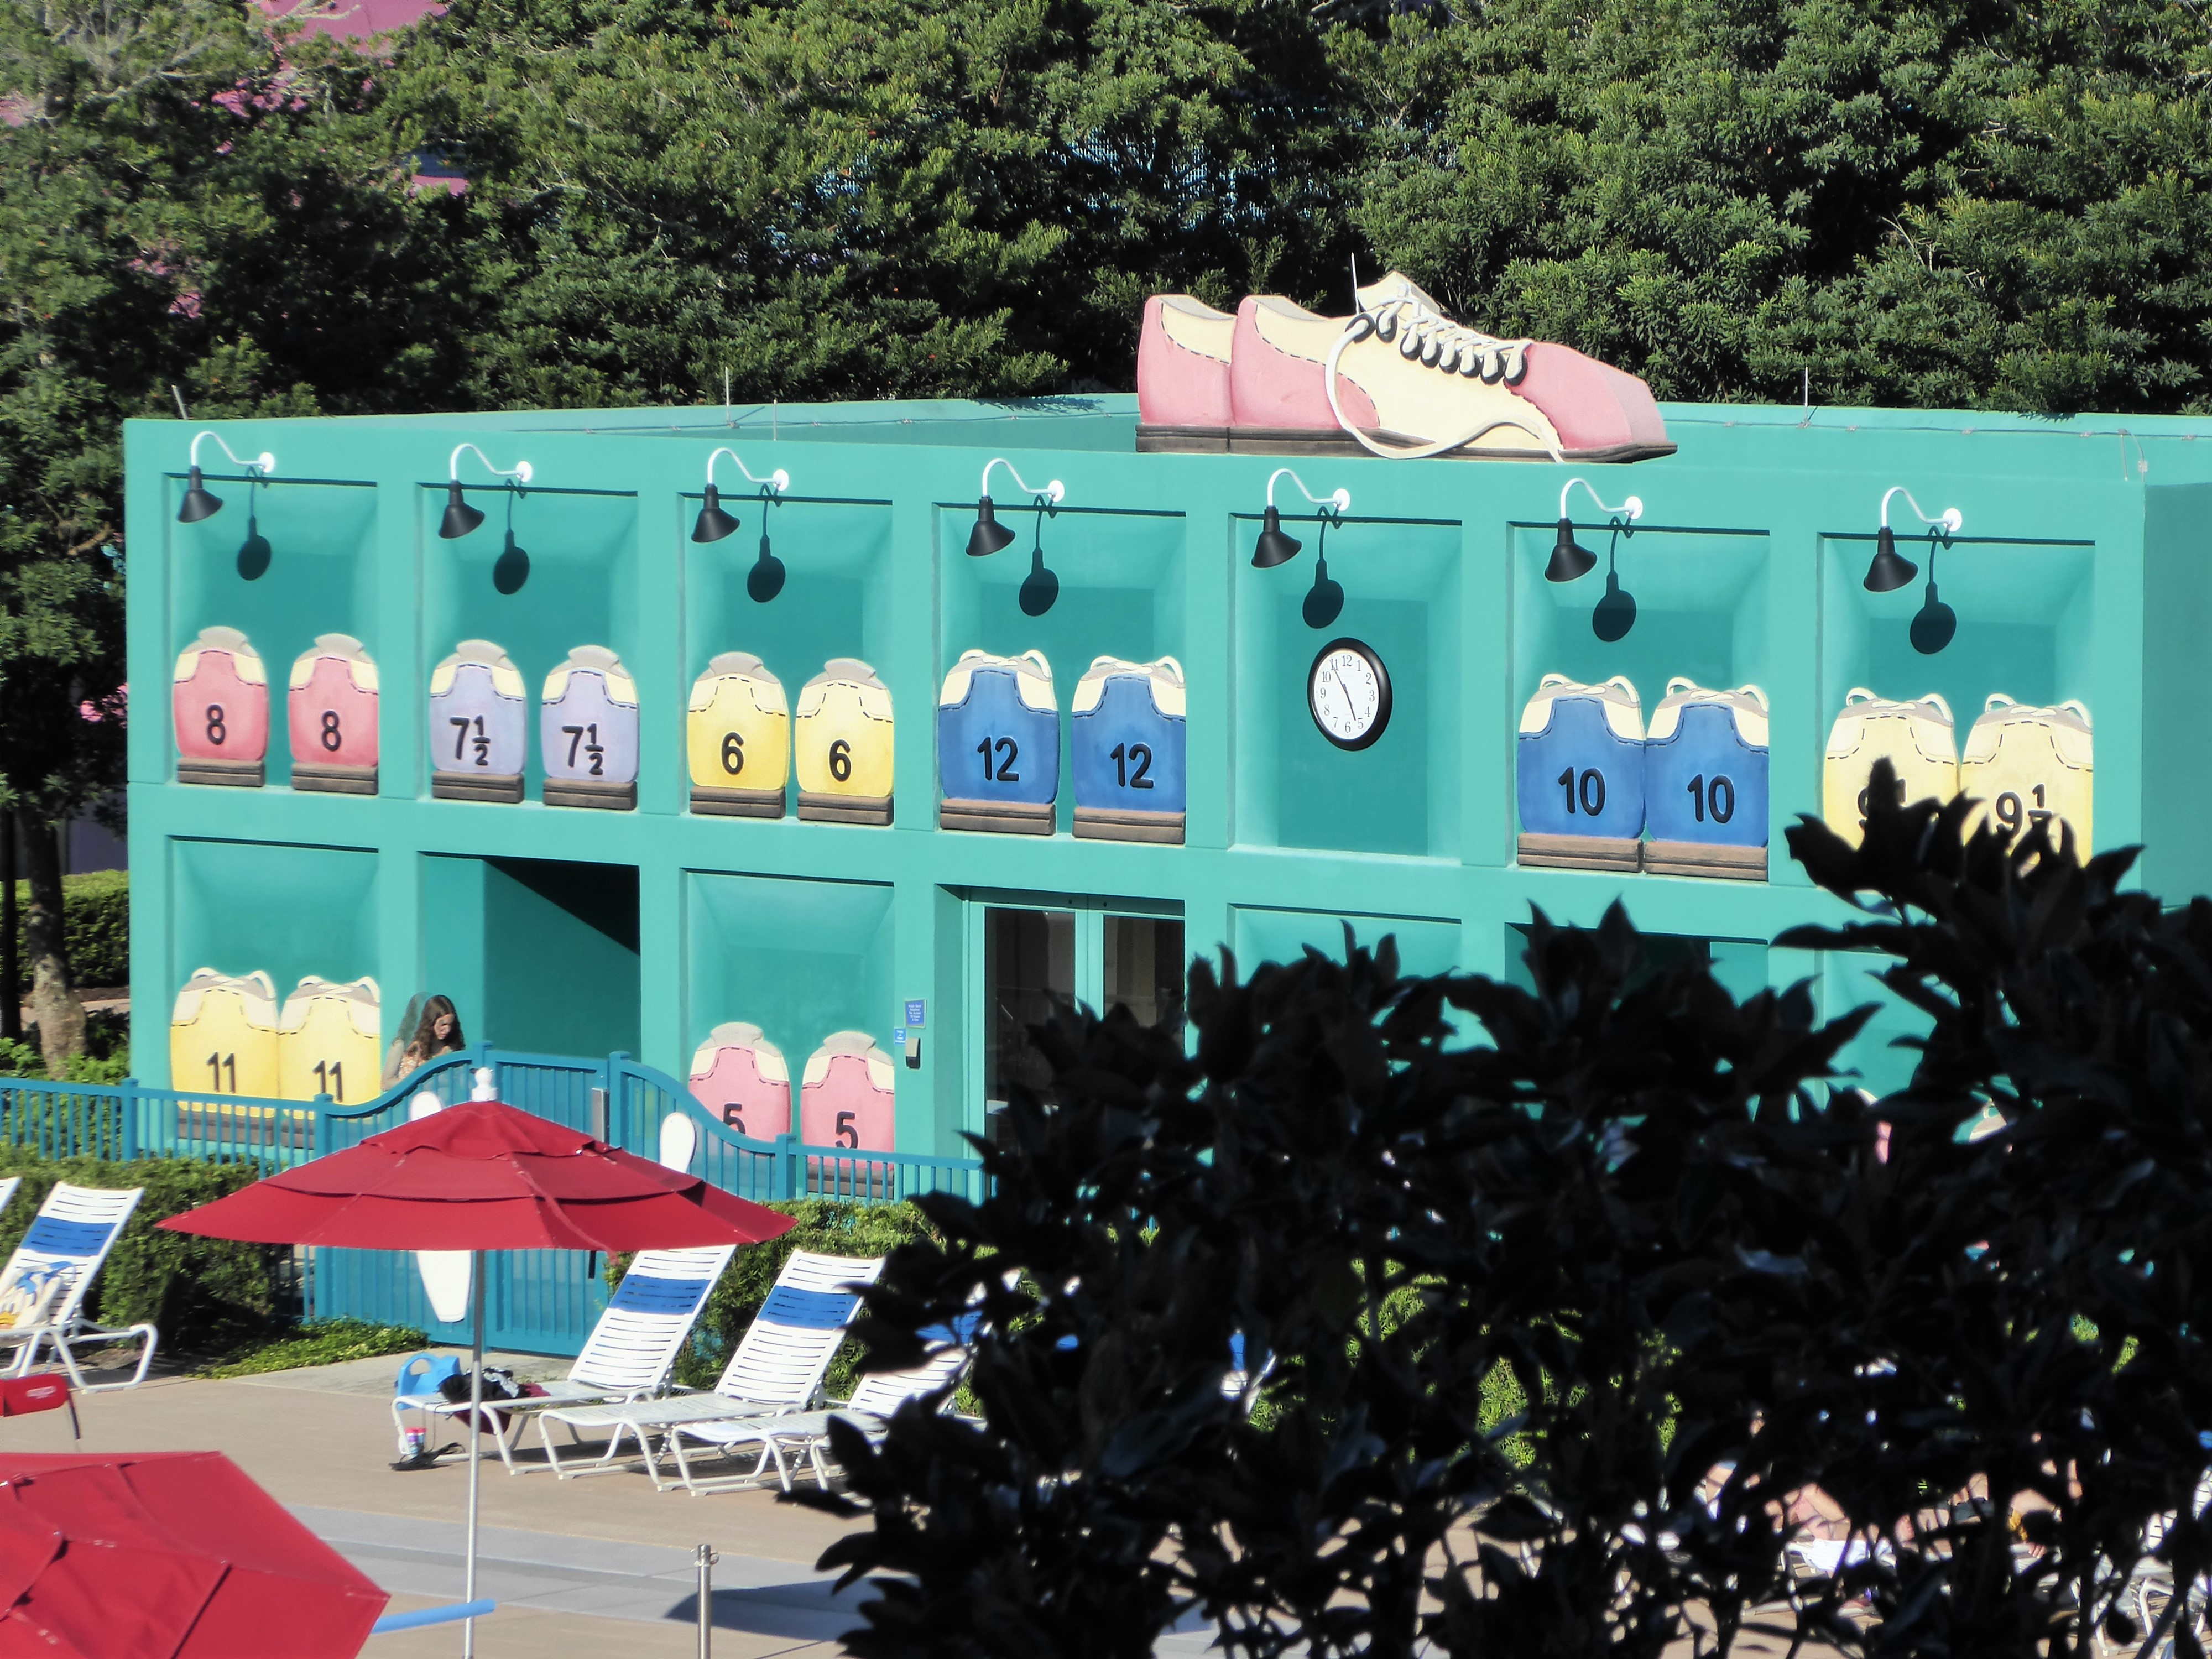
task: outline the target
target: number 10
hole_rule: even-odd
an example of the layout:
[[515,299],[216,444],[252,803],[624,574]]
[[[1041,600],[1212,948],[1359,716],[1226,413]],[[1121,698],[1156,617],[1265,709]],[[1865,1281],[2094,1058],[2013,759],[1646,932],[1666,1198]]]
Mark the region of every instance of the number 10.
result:
[[1735,806],[1735,789],[1731,779],[1724,775],[1716,775],[1709,781],[1702,775],[1698,775],[1685,787],[1693,798],[1697,822],[1705,822],[1709,809],[1712,822],[1723,824],[1731,821]]

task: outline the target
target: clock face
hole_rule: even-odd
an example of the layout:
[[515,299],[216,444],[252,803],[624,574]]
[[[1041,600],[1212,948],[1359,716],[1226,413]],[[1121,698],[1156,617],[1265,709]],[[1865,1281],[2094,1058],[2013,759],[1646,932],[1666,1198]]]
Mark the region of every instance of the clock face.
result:
[[1389,677],[1380,657],[1364,642],[1347,637],[1333,641],[1322,647],[1309,672],[1308,696],[1310,711],[1320,732],[1338,747],[1354,751],[1370,746],[1383,734],[1392,712]]

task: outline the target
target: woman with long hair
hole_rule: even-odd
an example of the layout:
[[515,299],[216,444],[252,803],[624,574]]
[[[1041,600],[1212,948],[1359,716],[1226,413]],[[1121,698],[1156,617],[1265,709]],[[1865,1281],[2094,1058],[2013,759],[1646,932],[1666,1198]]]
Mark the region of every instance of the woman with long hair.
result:
[[[432,994],[422,1000],[413,1036],[392,1070],[386,1085],[402,1080],[432,1059],[465,1048],[466,1042],[453,1001],[441,994]],[[413,1016],[416,1006],[410,1003],[409,1012]]]

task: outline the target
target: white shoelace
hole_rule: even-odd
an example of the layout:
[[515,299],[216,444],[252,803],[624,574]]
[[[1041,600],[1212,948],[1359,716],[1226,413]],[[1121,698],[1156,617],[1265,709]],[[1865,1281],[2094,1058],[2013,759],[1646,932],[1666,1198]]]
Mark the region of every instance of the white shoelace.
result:
[[1386,458],[1419,459],[1455,450],[1501,428],[1522,431],[1564,464],[1559,447],[1527,423],[1510,417],[1495,418],[1460,435],[1408,447],[1386,446],[1376,441],[1345,416],[1336,388],[1342,352],[1373,335],[1386,342],[1395,341],[1401,356],[1445,374],[1516,386],[1526,375],[1528,340],[1506,341],[1453,322],[1408,295],[1386,300],[1354,315],[1332,348],[1325,367],[1325,385],[1331,406],[1341,427],[1371,453]]

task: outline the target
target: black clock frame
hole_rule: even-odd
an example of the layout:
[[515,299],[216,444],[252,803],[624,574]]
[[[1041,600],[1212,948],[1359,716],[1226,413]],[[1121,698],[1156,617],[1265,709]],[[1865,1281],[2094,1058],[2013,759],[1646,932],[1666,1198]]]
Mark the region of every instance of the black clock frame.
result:
[[[1352,636],[1340,636],[1322,646],[1308,670],[1306,692],[1309,713],[1316,728],[1328,742],[1346,751],[1361,751],[1375,744],[1389,727],[1393,705],[1391,681],[1386,666],[1379,654],[1364,641]],[[1350,739],[1340,738],[1327,728],[1315,703],[1316,676],[1323,659],[1340,650],[1349,650],[1367,661],[1376,677],[1379,692],[1375,721],[1362,736]]]

